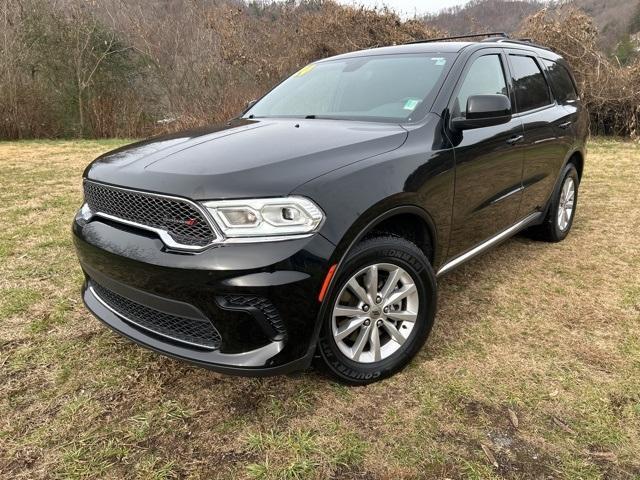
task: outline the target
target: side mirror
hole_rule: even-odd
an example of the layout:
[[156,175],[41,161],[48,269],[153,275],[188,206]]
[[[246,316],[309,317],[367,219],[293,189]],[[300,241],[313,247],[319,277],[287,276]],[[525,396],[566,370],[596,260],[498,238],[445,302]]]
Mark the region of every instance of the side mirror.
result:
[[452,119],[452,127],[457,130],[463,130],[503,124],[511,120],[512,113],[510,100],[506,95],[497,94],[495,95],[478,95],[470,96],[467,101],[466,112],[465,116]]

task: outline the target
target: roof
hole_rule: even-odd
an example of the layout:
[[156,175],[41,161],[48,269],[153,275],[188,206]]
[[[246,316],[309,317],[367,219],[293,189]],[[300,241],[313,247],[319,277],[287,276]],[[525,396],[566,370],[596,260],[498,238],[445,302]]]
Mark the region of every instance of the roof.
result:
[[505,39],[500,39],[495,41],[442,41],[405,44],[375,48],[351,52],[329,58],[324,60],[331,60],[365,56],[398,54],[427,53],[433,54],[438,53],[457,53],[472,46],[479,48],[510,48],[530,50],[545,58],[556,59],[561,57],[546,48],[528,42]]
[[421,43],[405,44],[375,48],[357,51],[352,52],[332,57],[330,59],[338,59],[352,57],[376,55],[397,54],[424,53],[456,53],[468,46],[478,42],[430,42],[426,43]]

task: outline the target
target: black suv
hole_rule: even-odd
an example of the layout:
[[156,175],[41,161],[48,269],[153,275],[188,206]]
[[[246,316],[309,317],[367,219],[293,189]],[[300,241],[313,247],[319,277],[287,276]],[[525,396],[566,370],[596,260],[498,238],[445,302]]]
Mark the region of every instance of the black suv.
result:
[[399,370],[418,352],[430,332],[436,311],[436,278],[526,227],[535,231],[538,238],[554,242],[564,239],[572,226],[584,160],[588,121],[566,62],[557,54],[528,42],[495,37],[481,41],[425,42],[360,51],[325,59],[304,67],[224,126],[189,131],[140,142],[102,155],[84,173],[85,202],[73,222],[74,241],[86,280],[82,294],[88,309],[115,331],[146,347],[223,372],[250,375],[278,374],[308,367],[314,359],[343,381],[358,384],[379,380]]

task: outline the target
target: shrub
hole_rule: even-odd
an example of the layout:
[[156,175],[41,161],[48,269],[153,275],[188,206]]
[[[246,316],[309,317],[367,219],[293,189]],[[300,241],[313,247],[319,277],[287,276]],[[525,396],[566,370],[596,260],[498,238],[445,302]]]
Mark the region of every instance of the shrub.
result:
[[[135,137],[225,121],[240,113],[248,101],[257,98],[288,74],[316,59],[363,48],[383,46],[444,35],[416,19],[404,21],[391,11],[339,5],[332,0],[272,1],[209,0],[205,2],[142,0],[103,0],[99,2],[30,0],[5,0],[0,3],[0,102],[0,138],[51,137]],[[596,133],[637,136],[640,66],[629,56],[629,67],[608,59],[597,47],[598,33],[589,17],[573,7],[543,10],[524,21],[520,34],[562,53],[573,67]]]
[[576,77],[585,104],[590,113],[592,133],[637,137],[640,114],[640,66],[637,62],[629,66],[623,66],[605,56],[597,47],[598,33],[591,18],[577,8],[569,6],[556,10],[544,9],[526,19],[519,33],[520,36],[531,38],[538,43],[549,47],[562,55],[570,64]]

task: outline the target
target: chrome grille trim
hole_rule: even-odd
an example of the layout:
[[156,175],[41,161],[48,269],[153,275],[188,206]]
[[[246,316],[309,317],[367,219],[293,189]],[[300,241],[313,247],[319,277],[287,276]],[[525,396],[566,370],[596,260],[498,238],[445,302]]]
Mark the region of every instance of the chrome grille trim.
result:
[[[148,192],[121,187],[85,180],[83,186],[86,202],[93,216],[101,217],[116,222],[135,227],[156,233],[167,247],[178,250],[197,251],[202,251],[210,246],[223,240],[223,236],[206,210],[195,202],[186,198]],[[93,196],[101,193],[95,193],[95,188],[100,190],[134,198],[139,201],[145,198],[153,199],[156,203],[161,202],[168,204],[168,208],[185,209],[191,209],[199,220],[203,222],[209,233],[208,237],[202,235],[204,229],[200,225],[200,235],[190,238],[188,234],[184,234],[182,225],[177,224],[175,229],[165,225],[161,226],[151,218],[145,224],[144,219],[137,218],[132,219],[113,211],[106,211],[95,203],[101,203]],[[161,214],[155,210],[156,206],[149,205],[147,208],[153,213]],[[133,207],[128,208],[135,211]],[[180,240],[187,240],[188,243]]]

